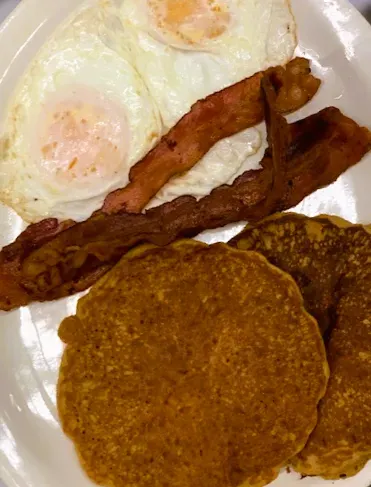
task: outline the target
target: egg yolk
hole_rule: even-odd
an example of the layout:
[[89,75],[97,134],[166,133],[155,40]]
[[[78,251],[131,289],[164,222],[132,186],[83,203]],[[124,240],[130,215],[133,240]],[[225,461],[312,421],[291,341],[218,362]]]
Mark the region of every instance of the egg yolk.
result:
[[41,135],[38,143],[41,150],[41,166],[57,181],[61,183],[68,183],[72,181],[84,183],[92,179],[104,181],[112,179],[124,166],[128,150],[129,132],[124,111],[110,100],[104,99],[100,93],[92,92],[89,88],[71,90],[67,96],[59,96],[50,100],[43,110],[41,125]]
[[227,5],[220,0],[147,0],[152,18],[156,25],[155,28],[161,37],[165,38],[165,42],[169,43],[169,38],[189,48],[193,46],[201,46],[209,41],[217,38],[226,32],[231,20],[231,16]]

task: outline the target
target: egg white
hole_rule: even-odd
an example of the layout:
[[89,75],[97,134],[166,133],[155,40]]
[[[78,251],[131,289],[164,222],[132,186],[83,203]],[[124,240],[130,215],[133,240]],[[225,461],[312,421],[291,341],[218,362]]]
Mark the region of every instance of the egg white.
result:
[[[0,141],[0,200],[12,207],[28,222],[35,222],[47,217],[65,219],[84,220],[94,211],[100,208],[107,193],[127,184],[129,169],[149,151],[162,135],[163,129],[158,109],[150,95],[145,84],[134,66],[121,38],[117,38],[116,46],[109,45],[105,40],[105,32],[111,28],[105,26],[106,12],[101,6],[85,4],[55,32],[31,63],[20,81],[10,102]],[[87,175],[66,180],[57,177],[40,163],[40,135],[46,122],[50,105],[71,96],[77,97],[83,102],[101,107],[107,119],[98,120],[96,126],[104,133],[113,129],[116,133],[109,135],[122,157],[111,172],[107,169],[112,161],[99,157],[102,167]],[[121,120],[128,132],[121,135]],[[111,31],[110,42],[114,43]]]
[[180,176],[173,178],[164,186],[150,203],[148,208],[152,208],[173,200],[183,195],[188,195],[199,199],[211,193],[212,190],[226,183],[232,183],[236,176],[247,170],[254,170],[258,168],[262,153],[255,157],[262,146],[262,141],[261,132],[256,129],[249,129],[233,136],[224,139],[218,142],[191,170]]

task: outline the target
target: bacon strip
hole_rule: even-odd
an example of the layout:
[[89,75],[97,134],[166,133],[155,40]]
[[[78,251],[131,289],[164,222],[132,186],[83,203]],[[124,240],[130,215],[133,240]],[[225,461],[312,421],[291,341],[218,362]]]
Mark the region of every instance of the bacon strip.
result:
[[102,211],[108,214],[122,210],[135,213],[140,212],[166,183],[173,177],[190,169],[219,141],[261,122],[264,117],[264,104],[261,92],[261,83],[265,74],[274,80],[275,98],[275,109],[281,113],[288,113],[304,106],[317,92],[321,82],[311,74],[309,60],[297,57],[284,68],[280,67],[269,69],[266,73],[261,72],[226,89],[211,95],[195,104],[192,108],[144,159],[133,167],[129,175],[130,182],[126,187],[110,194],[106,199]]
[[[110,215],[99,214],[62,232],[51,241],[31,252],[17,242],[4,249],[0,254],[0,309],[7,310],[26,304],[35,300],[42,301],[50,300],[73,294],[88,288],[110,269],[129,249],[142,242],[149,242],[159,245],[166,245],[180,237],[192,237],[206,229],[217,228],[233,222],[246,220],[255,221],[274,212],[291,208],[312,192],[335,181],[344,171],[358,162],[371,147],[371,133],[343,115],[335,108],[328,108],[308,118],[289,126],[283,118],[276,114],[270,117],[273,125],[268,134],[274,139],[262,162],[262,170],[246,172],[230,186],[222,186],[198,202],[193,197],[183,197],[142,214],[133,214],[122,212]],[[284,157],[276,153],[274,148],[287,143],[288,147]],[[285,136],[278,141],[277,127],[279,123],[279,130],[285,130]]]
[[[261,86],[264,73],[259,73],[254,76],[210,96],[204,100],[197,102],[192,109],[160,142],[145,158],[132,168],[131,175],[132,181],[128,186],[109,195],[101,211],[108,214],[123,210],[136,213],[141,211],[162,186],[173,176],[193,167],[217,141],[262,121],[264,117],[264,106],[261,90]],[[304,106],[317,92],[321,82],[311,74],[309,60],[297,57],[284,68],[278,67],[269,69],[267,73],[274,84],[275,98],[274,102],[275,108],[279,113],[288,113]],[[48,219],[29,226],[18,238],[12,249],[20,254],[23,247],[29,251],[52,239],[60,232],[73,225],[74,221],[60,222],[55,219]]]

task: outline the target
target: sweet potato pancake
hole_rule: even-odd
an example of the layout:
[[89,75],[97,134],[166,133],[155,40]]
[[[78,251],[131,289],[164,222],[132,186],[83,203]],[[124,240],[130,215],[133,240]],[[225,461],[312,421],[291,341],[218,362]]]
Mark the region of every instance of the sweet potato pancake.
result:
[[65,319],[60,328],[60,337],[67,345],[62,362],[58,387],[58,404],[61,423],[66,434],[73,440],[83,467],[91,479],[101,484],[117,487],[141,486],[206,487],[262,486],[273,480],[283,465],[303,448],[317,421],[317,404],[324,394],[329,374],[323,343],[317,323],[304,309],[302,297],[292,278],[269,264],[265,258],[256,253],[240,252],[222,244],[211,247],[191,241],[181,241],[168,247],[145,246],[131,252],[84,297],[79,301],[76,316]]
[[240,249],[255,250],[267,257],[269,261],[292,275],[299,285],[304,297],[306,307],[318,320],[326,334],[328,342],[328,357],[331,373],[328,389],[319,409],[319,421],[306,447],[294,461],[294,467],[300,472],[307,475],[319,475],[325,478],[335,479],[353,475],[359,471],[371,457],[371,244],[371,235],[368,228],[357,226],[333,217],[320,217],[312,219],[294,214],[280,214],[250,227],[230,243]]

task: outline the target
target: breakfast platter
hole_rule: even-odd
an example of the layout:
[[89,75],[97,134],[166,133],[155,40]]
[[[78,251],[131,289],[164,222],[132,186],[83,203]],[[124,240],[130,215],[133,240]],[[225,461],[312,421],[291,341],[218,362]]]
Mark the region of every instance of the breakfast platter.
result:
[[371,178],[371,107],[370,26],[347,0],[201,1],[135,0],[24,0],[0,27],[0,312],[0,480],[8,487],[162,486],[263,487],[328,486],[370,487],[371,483],[371,411],[371,342],[369,293],[371,252],[371,211],[369,185]]

